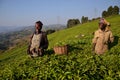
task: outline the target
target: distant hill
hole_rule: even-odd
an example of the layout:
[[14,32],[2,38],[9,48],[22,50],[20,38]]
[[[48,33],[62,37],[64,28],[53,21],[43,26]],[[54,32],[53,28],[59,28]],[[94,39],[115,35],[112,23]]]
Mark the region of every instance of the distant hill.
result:
[[14,31],[21,30],[21,28],[17,28],[10,26],[0,26],[0,33],[4,33]]
[[[0,26],[0,33],[4,33],[16,31],[24,30],[24,29],[26,30],[29,29],[27,30],[32,29],[35,27],[33,26],[22,26],[18,27],[12,26]],[[49,25],[45,25],[43,26],[43,30],[53,29],[56,30],[60,30],[66,28],[66,25],[58,24],[53,24]]]
[[[34,26],[29,26],[27,27],[16,27],[18,28],[10,27],[1,27],[0,30],[1,30],[0,37],[0,41],[1,39],[0,44],[0,50],[5,50],[11,48],[12,48],[17,44],[21,43],[21,40],[23,42],[28,41],[30,36],[32,35],[35,29],[34,30]],[[46,31],[50,29],[55,30],[57,30],[55,31],[64,29],[67,27],[64,25],[58,24],[55,24],[51,25],[43,26],[43,29],[41,30]],[[27,36],[28,38],[26,38]]]

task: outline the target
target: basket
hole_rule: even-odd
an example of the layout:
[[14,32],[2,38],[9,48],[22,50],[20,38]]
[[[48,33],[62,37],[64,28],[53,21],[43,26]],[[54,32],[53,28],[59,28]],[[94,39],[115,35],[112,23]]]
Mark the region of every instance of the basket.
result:
[[62,46],[55,46],[54,49],[55,54],[61,55],[62,54],[67,54],[68,52],[68,46],[66,45]]

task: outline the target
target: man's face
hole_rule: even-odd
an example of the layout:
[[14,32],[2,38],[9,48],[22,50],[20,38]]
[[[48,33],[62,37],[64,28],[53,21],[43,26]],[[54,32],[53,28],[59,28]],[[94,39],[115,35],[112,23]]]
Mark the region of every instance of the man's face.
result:
[[103,23],[99,23],[99,28],[101,29],[105,29],[105,25]]
[[41,30],[41,26],[40,25],[36,23],[35,25],[35,29],[37,33]]
[[37,30],[41,28],[38,24],[35,24],[36,31]]

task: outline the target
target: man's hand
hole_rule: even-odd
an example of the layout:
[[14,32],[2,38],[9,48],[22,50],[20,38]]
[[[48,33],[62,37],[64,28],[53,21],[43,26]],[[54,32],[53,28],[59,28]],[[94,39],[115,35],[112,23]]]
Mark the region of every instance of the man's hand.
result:
[[30,50],[30,46],[28,46],[27,53],[27,54],[31,54]]
[[94,52],[96,43],[93,43],[92,48],[92,52]]
[[39,56],[42,56],[43,54],[43,49],[41,48],[39,48],[38,53]]

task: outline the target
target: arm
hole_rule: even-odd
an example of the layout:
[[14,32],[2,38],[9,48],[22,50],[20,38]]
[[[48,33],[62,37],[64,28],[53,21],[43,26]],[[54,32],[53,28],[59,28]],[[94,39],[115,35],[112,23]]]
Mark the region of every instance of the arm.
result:
[[95,50],[96,43],[93,43],[92,46],[92,51],[96,51]]
[[30,36],[29,46],[27,47],[30,47],[32,42],[32,39],[34,34],[32,34],[31,38]]
[[94,37],[92,41],[92,51],[95,51],[95,47],[97,42],[98,37],[98,33],[96,32],[95,32]]
[[114,39],[114,37],[111,31],[110,34],[110,42],[113,43]]
[[30,54],[30,48],[32,41],[31,43],[34,33],[30,38],[29,45],[28,46],[27,53]]
[[41,45],[41,49],[47,49],[49,44],[48,39],[46,33],[43,33],[43,37],[42,35],[43,39],[43,43],[44,42],[42,46]]

